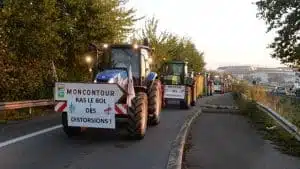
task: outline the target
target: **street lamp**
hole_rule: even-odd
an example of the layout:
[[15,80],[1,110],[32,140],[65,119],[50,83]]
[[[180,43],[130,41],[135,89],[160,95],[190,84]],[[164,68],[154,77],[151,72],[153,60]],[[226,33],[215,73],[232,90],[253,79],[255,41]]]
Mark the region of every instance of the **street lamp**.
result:
[[92,61],[92,57],[89,55],[88,54],[85,58],[86,61],[89,65]]
[[151,65],[153,61],[152,58],[148,58],[149,65],[150,63]]
[[[99,58],[98,54],[99,56],[99,49],[95,44],[91,43],[89,45],[89,50],[97,51],[96,52],[96,63],[98,63],[98,58],[99,60],[98,56]],[[103,48],[107,48],[108,46],[108,44],[105,44],[104,43]]]

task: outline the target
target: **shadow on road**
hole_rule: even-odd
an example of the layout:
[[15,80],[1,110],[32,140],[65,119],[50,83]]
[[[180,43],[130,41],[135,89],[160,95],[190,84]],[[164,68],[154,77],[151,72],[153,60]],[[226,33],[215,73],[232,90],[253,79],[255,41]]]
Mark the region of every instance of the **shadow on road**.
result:
[[102,146],[108,144],[112,145],[113,147],[123,149],[123,148],[127,148],[132,144],[139,142],[138,140],[134,140],[129,138],[127,134],[123,131],[117,131],[101,129],[90,129],[80,134],[82,135],[70,138],[68,138],[62,131],[62,137],[63,141],[70,145],[82,145],[80,146],[89,145],[97,145]]
[[240,112],[240,110],[232,109],[222,109],[206,108],[202,108],[202,112],[205,113],[222,114],[220,113],[230,114],[241,115]]

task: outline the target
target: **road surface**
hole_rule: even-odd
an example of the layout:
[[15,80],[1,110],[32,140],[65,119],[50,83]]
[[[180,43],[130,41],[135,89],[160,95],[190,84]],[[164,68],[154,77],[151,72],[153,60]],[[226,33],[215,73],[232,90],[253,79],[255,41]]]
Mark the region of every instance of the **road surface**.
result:
[[[263,169],[300,169],[300,159],[283,154],[276,149],[274,147],[270,142],[263,139],[248,122],[246,118],[230,111],[232,110],[226,110],[208,109],[208,111],[204,111],[196,120],[191,129],[191,140],[188,141],[192,148],[186,153],[186,159],[185,163],[187,163],[188,169]],[[221,104],[230,106],[235,105],[230,95],[226,94],[225,96],[214,96],[207,100],[205,104]]]
[[[175,139],[186,117],[196,109],[186,110],[181,110],[178,108],[168,108],[163,111],[161,122],[158,126],[148,128],[146,137],[141,141],[131,141],[121,138],[115,133],[107,131],[93,131],[83,136],[72,139],[68,139],[61,129],[61,128],[5,146],[0,149],[0,163],[1,169],[78,169],[93,169],[97,168],[110,169],[122,168],[123,169],[164,169],[168,160],[169,153],[172,141]],[[46,120],[47,126],[43,122],[46,118],[37,122],[27,122],[28,124],[21,124],[6,126],[0,126],[2,132],[0,138],[2,142],[7,139],[29,133],[41,128],[40,125],[49,127],[49,124],[55,125],[60,123],[59,116],[55,115],[51,119]],[[31,128],[26,130],[26,125]],[[12,133],[12,137],[9,133]]]

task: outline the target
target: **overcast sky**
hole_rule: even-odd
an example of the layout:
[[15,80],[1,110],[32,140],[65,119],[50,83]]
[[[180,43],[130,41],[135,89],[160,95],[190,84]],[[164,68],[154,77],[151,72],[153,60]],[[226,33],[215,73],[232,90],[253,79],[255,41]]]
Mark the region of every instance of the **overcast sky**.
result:
[[[207,64],[206,68],[214,69],[219,66],[236,65],[257,65],[270,67],[281,66],[279,61],[272,59],[269,54],[271,52],[266,48],[267,44],[271,42],[274,35],[272,34],[266,34],[266,27],[263,21],[256,18],[256,6],[250,3],[257,0],[129,0],[128,6],[133,7],[138,10],[137,14],[141,16],[145,15],[149,17],[155,16],[160,22],[160,29],[169,31],[183,36],[184,35],[191,37],[196,44],[198,49],[205,52],[205,61]],[[143,20],[142,23],[138,23],[136,27],[140,27],[144,22]]]

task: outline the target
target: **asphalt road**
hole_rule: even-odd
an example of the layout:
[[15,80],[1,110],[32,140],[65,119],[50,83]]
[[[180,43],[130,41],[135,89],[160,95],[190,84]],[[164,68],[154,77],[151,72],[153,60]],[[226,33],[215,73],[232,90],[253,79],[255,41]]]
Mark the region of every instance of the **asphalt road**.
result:
[[[13,144],[0,148],[0,169],[66,169],[97,169],[95,168],[114,169],[118,168],[127,169],[164,169],[166,165],[172,141],[174,140],[186,117],[196,109],[188,110],[180,110],[179,108],[173,107],[172,109],[168,108],[163,111],[161,122],[158,126],[148,128],[147,134],[143,141],[130,141],[122,138],[113,132],[107,131],[92,131],[80,137],[72,139],[68,139],[61,129],[54,130],[34,137],[29,138]],[[38,119],[37,122],[29,122],[6,126],[1,126],[2,133],[0,138],[1,142],[12,137],[8,134],[11,132],[14,137],[30,133],[44,125],[43,120]],[[52,124],[59,124],[59,116],[53,115],[52,120],[46,120],[47,125]]]
[[60,114],[58,113],[53,112],[52,114],[49,114],[46,116],[35,117],[33,120],[11,121],[8,123],[10,124],[0,124],[0,142],[2,142],[11,139],[28,134],[40,130],[59,124],[61,119]]
[[[271,142],[263,139],[248,122],[245,117],[230,112],[230,110],[222,111],[215,109],[213,110],[205,111],[200,115],[192,126],[191,131],[191,141],[190,139],[191,148],[186,155],[186,162],[189,169],[265,169],[300,169],[300,159],[298,158],[283,154],[277,150]],[[234,105],[231,95],[227,95],[223,96],[214,96],[206,100],[205,104],[213,104]]]

